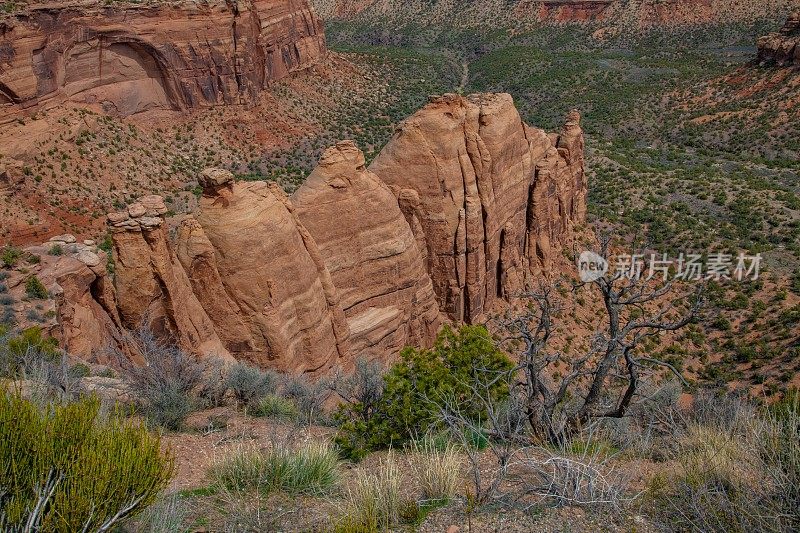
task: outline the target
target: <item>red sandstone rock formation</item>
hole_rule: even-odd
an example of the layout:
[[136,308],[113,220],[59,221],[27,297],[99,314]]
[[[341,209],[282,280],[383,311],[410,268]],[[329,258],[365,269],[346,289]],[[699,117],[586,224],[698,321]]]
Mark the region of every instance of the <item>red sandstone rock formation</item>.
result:
[[763,37],[758,40],[758,58],[759,62],[769,64],[776,64],[780,66],[800,66],[800,9],[791,14],[785,24],[779,32],[773,33]]
[[340,299],[350,332],[351,353],[358,355],[379,356],[398,353],[406,345],[429,345],[435,337],[440,324],[439,313],[430,278],[413,234],[389,188],[374,174],[366,169],[363,154],[352,141],[344,141],[327,150],[321,158],[319,165],[292,197],[291,201],[300,220],[314,239]]
[[[48,289],[51,298],[43,307],[51,312],[53,323],[45,323],[43,328],[59,340],[62,347],[70,353],[86,360],[107,363],[107,348],[121,345],[120,321],[116,309],[116,295],[106,271],[106,254],[98,249],[93,243],[77,243],[71,234],[55,237],[43,245],[29,247],[25,250],[40,259],[31,272],[12,272],[9,285],[22,291],[25,279],[31,274],[36,275]],[[60,249],[60,256],[50,253],[55,246]],[[43,305],[35,301],[31,305]]]
[[[222,305],[234,309],[248,333],[238,338],[229,338],[229,347],[237,356],[257,364],[295,372],[311,372],[330,367],[348,354],[348,329],[339,302],[339,297],[314,241],[299,220],[284,192],[275,183],[253,182],[233,183],[233,175],[224,171],[206,172],[201,180],[204,189],[196,219],[213,250],[213,268],[206,268],[211,274],[204,277],[198,270],[187,265],[190,277],[208,280],[212,295],[226,293],[230,302]],[[234,317],[223,317],[220,312],[214,312],[219,330],[228,326]],[[202,283],[195,285],[201,299],[207,302],[211,299]]]
[[583,170],[583,142],[577,113],[571,114],[562,135],[549,135],[524,125],[509,94],[462,96],[453,95],[434,98],[426,107],[402,123],[398,131],[370,167],[397,195],[408,219],[417,220],[416,234],[427,248],[428,266],[441,309],[454,320],[471,322],[480,319],[494,302],[522,289],[529,276],[551,269],[553,249],[568,242],[573,224],[584,222],[586,185]]
[[103,111],[127,115],[153,108],[178,109],[253,101],[267,83],[315,63],[326,51],[322,24],[306,0],[244,0],[234,3],[217,0],[196,4],[104,4],[94,1],[65,1],[59,3],[33,4],[20,13],[0,20],[0,106],[5,116],[16,110],[45,107],[71,101],[102,106]]
[[[586,184],[583,163],[583,139],[577,112],[570,114],[561,134],[550,134],[523,124],[509,94],[437,97],[405,122],[368,170],[362,152],[351,142],[342,142],[326,151],[317,168],[290,200],[275,183],[234,181],[231,172],[209,168],[198,179],[204,191],[195,214],[181,221],[172,239],[166,228],[164,203],[160,196],[147,196],[107,218],[113,241],[114,276],[107,275],[104,255],[92,245],[77,245],[70,235],[68,253],[56,262],[49,257],[36,270],[53,294],[57,322],[52,328],[66,349],[90,359],[110,343],[124,344],[124,331],[143,324],[197,355],[239,359],[289,372],[321,373],[337,364],[347,369],[359,355],[390,361],[405,345],[430,345],[442,320],[440,309],[455,321],[475,322],[510,296],[552,269],[554,257],[571,242],[574,227],[585,220]],[[13,274],[13,290],[21,290],[28,270]]]
[[160,196],[148,196],[129,206],[126,211],[109,214],[108,219],[113,241],[114,278],[119,316],[123,327],[133,329],[145,324],[157,335],[171,338],[181,346],[203,355],[230,357],[217,335],[213,324],[193,292],[188,277],[172,249],[161,216],[167,212]]

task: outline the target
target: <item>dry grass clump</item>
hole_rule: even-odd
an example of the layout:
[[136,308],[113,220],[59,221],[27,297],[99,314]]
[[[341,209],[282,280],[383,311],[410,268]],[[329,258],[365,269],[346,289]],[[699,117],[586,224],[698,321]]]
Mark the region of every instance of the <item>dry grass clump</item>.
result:
[[350,533],[369,532],[386,530],[399,522],[402,508],[404,503],[401,494],[402,477],[393,451],[386,456],[381,460],[377,468],[370,471],[362,470],[357,472],[355,480],[348,489],[345,504],[345,509],[334,526],[334,530],[338,533]]
[[652,499],[654,519],[669,529],[728,532],[775,531],[796,531],[800,525],[800,413],[796,398],[790,408],[781,407],[758,410],[747,404],[732,406],[730,417],[722,416],[714,420],[701,416],[702,422],[689,424],[675,456],[677,465],[672,473],[654,477],[649,492]]
[[421,442],[415,441],[412,446],[412,451],[414,455],[412,466],[413,473],[421,488],[422,496],[425,500],[430,500],[447,502],[457,495],[461,473],[461,462],[456,449],[452,444],[448,443],[442,448],[435,446],[429,439]]
[[328,444],[311,441],[294,450],[274,447],[264,451],[240,448],[233,453],[217,461],[209,470],[209,477],[219,486],[231,491],[256,490],[263,493],[278,490],[293,494],[321,495],[330,491],[339,480],[339,459],[334,449]]

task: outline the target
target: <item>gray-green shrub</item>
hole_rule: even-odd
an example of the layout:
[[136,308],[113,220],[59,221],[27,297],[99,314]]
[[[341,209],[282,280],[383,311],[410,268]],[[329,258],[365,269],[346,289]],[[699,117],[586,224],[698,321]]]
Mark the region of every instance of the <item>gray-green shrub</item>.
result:
[[277,379],[275,374],[270,371],[265,371],[248,365],[243,363],[236,363],[229,368],[226,380],[226,385],[240,404],[247,405],[269,394],[273,394],[276,390],[277,386]]

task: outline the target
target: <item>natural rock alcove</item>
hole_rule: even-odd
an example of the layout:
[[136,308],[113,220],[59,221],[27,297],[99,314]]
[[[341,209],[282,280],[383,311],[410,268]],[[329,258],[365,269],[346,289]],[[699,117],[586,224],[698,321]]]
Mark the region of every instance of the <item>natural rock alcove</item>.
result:
[[105,111],[125,116],[153,109],[171,109],[179,107],[171,97],[163,72],[156,59],[148,50],[146,46],[135,42],[108,42],[102,36],[93,40],[77,43],[68,53],[65,60],[63,89],[72,101],[90,104],[101,104]]

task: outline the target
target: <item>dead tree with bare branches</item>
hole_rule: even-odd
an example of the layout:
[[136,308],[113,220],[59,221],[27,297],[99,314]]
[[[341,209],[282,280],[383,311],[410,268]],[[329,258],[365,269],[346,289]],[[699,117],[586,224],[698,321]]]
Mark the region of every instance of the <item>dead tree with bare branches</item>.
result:
[[[598,419],[623,417],[635,400],[643,375],[659,369],[667,369],[683,381],[680,372],[668,362],[642,353],[639,348],[644,339],[682,328],[694,320],[702,305],[702,283],[694,290],[675,291],[679,288],[672,279],[657,286],[652,280],[617,272],[604,274],[593,281],[573,285],[573,292],[588,288],[601,297],[603,304],[603,326],[592,336],[588,349],[578,356],[568,357],[562,352],[551,348],[555,326],[554,320],[560,310],[552,285],[541,284],[538,288],[524,292],[519,297],[528,302],[527,311],[515,316],[498,319],[502,330],[506,332],[504,341],[511,351],[519,354],[517,372],[521,379],[515,385],[522,388],[526,399],[526,415],[535,437],[542,441],[561,443],[578,429]],[[600,241],[599,255],[607,257],[609,240]],[[567,367],[566,373],[556,373],[556,366]]]

